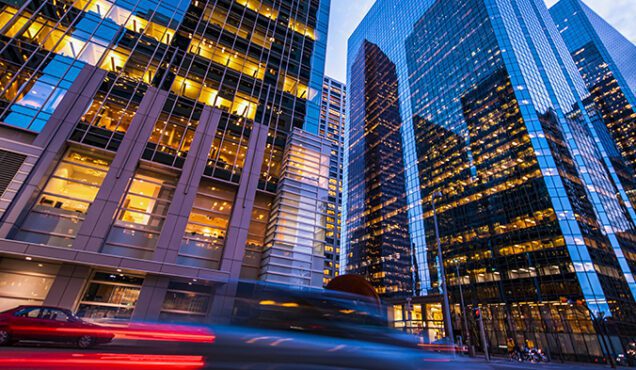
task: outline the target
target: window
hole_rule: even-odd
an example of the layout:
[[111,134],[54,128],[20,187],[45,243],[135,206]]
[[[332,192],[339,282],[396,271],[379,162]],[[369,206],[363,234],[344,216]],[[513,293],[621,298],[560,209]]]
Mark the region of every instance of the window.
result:
[[135,258],[150,258],[153,252],[167,214],[168,209],[173,196],[175,187],[173,180],[176,176],[163,175],[152,173],[140,169],[130,182],[129,187],[120,204],[115,223],[112,227],[104,246],[101,252]]
[[106,176],[111,160],[91,153],[87,154],[71,148],[57,166],[21,227],[15,238],[19,240],[43,244],[47,244],[64,247],[70,247],[82,223]]
[[100,96],[94,100],[86,113],[82,118],[82,122],[93,125],[93,126],[111,131],[115,131],[125,133],[130,125],[137,107],[136,106],[126,107],[127,102],[124,100],[115,96],[110,96],[107,98]]
[[97,319],[130,319],[138,299],[143,281],[143,277],[120,274],[113,274],[105,272],[96,272],[87,289],[83,296],[77,315],[84,318],[96,320]]
[[236,192],[234,188],[230,186],[210,182],[202,181],[194,203],[185,232],[179,254],[179,263],[194,266],[218,269],[221,260],[226,238],[226,234]]
[[39,317],[41,309],[39,308],[26,308],[15,313],[15,316],[18,317],[30,318],[34,319]]
[[[167,102],[152,132],[144,158],[172,166],[181,167],[185,161],[185,157],[189,151],[193,141],[195,132],[202,110],[200,104],[196,104],[185,99],[178,98],[177,100]],[[165,112],[169,109],[170,113]]]
[[43,303],[51,287],[59,268],[59,265],[32,260],[33,261],[27,261],[23,259],[14,259],[4,257],[0,259],[0,311],[22,305],[37,305]]
[[403,307],[402,305],[393,305],[393,309],[394,313],[393,312],[394,320],[397,321],[402,321],[404,320]]
[[160,316],[161,320],[170,320],[175,319],[180,321],[187,320],[196,321],[202,319],[207,314],[211,297],[211,287],[203,285],[194,284],[191,282],[187,283],[171,282],[166,293]]
[[61,310],[45,308],[46,309],[42,309],[42,314],[41,318],[46,320],[50,320],[64,322],[71,321],[71,315]]

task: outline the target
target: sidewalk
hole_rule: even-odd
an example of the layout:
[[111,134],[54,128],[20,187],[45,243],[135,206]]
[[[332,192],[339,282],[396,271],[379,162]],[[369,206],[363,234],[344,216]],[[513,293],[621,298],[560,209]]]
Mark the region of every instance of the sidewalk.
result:
[[[562,363],[558,360],[550,362],[535,363],[529,362],[522,362],[510,361],[507,357],[495,356],[496,357],[491,356],[490,362],[498,368],[535,369],[533,368],[554,369],[566,369],[571,370],[586,369],[609,369],[612,367],[607,364],[598,364],[566,361]],[[476,361],[486,361],[483,354],[479,354],[473,358]],[[635,369],[628,367],[616,367],[619,369]],[[465,358],[469,358],[468,356],[464,356]]]

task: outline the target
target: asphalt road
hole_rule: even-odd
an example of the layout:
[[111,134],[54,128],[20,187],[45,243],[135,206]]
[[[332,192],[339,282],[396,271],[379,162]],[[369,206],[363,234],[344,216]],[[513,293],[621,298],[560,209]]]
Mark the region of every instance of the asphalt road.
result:
[[496,359],[488,363],[483,359],[455,358],[434,354],[424,356],[416,366],[405,367],[405,363],[414,364],[416,360],[406,353],[399,351],[389,351],[382,353],[382,349],[372,348],[372,353],[355,348],[345,349],[336,344],[331,350],[343,350],[340,355],[331,353],[332,361],[316,361],[315,355],[321,353],[303,348],[291,352],[289,347],[280,349],[271,348],[283,345],[284,338],[252,338],[262,342],[260,346],[246,350],[246,347],[235,347],[231,349],[222,344],[212,351],[206,351],[205,356],[196,355],[201,349],[192,348],[189,352],[176,344],[164,348],[155,346],[144,346],[136,344],[112,344],[88,350],[81,350],[52,345],[21,344],[17,346],[0,348],[0,370],[81,370],[188,370],[211,369],[305,370],[348,369],[401,369],[410,368],[419,369],[508,370],[519,369],[564,370],[586,370],[610,368],[602,365],[567,363],[543,363],[539,364],[510,362],[504,359]]

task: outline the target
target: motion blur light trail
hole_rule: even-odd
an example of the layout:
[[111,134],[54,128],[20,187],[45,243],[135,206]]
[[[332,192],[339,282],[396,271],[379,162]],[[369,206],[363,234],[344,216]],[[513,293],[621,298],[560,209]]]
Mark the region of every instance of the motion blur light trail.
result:
[[144,324],[130,324],[122,327],[110,326],[107,327],[108,331],[114,334],[116,339],[140,340],[153,341],[171,341],[197,343],[214,343],[215,337],[211,331],[205,328],[201,328],[182,326],[173,326]]
[[14,370],[21,369],[28,370],[32,369],[49,370],[77,370],[81,369],[102,370],[201,370],[205,364],[202,356],[161,355],[113,354],[106,353],[88,354],[73,353],[67,354],[45,352],[34,354],[30,354],[26,352],[15,351],[0,353],[0,369],[10,369]]
[[215,337],[210,330],[203,328],[199,328],[179,326],[154,325],[150,324],[129,324],[131,325],[111,326],[104,326],[100,329],[90,328],[85,329],[81,328],[65,328],[61,327],[48,328],[40,326],[26,327],[21,327],[21,330],[26,333],[38,333],[49,332],[59,334],[63,336],[74,335],[87,335],[94,336],[100,333],[105,334],[113,334],[116,339],[154,341],[171,341],[195,343],[214,343]]

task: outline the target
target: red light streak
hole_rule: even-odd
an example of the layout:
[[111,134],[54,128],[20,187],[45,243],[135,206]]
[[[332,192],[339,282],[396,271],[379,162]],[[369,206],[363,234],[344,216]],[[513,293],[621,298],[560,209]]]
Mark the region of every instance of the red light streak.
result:
[[61,336],[86,335],[99,338],[106,338],[114,335],[116,339],[156,341],[175,341],[197,343],[213,343],[216,337],[209,332],[202,329],[200,333],[194,332],[186,332],[163,330],[157,330],[126,328],[111,328],[106,327],[98,328],[57,328],[35,327],[21,327],[20,329],[25,332],[34,333],[50,332],[59,334]]
[[462,352],[461,348],[450,345],[445,345],[425,344],[418,344],[418,347],[431,351],[448,352]]
[[0,354],[0,369],[40,369],[44,370],[71,369],[83,369],[100,370],[104,369],[117,370],[201,370],[205,364],[203,356],[159,355],[121,354],[110,354],[106,353],[96,354],[81,354],[77,353],[63,354],[38,352],[36,357],[28,352],[5,352]]

